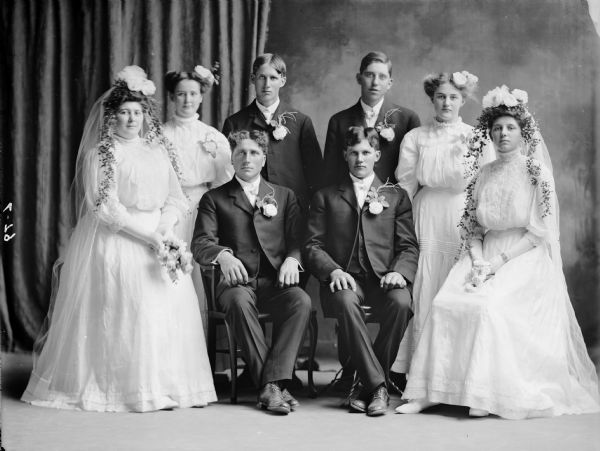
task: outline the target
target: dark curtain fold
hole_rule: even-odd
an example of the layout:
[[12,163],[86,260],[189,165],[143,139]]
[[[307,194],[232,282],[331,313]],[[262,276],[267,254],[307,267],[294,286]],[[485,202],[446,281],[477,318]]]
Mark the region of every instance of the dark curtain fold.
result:
[[2,242],[2,262],[0,278],[0,311],[2,326],[3,349],[30,349],[46,314],[49,299],[52,266],[70,233],[69,191],[79,142],[87,114],[93,103],[110,85],[115,74],[125,65],[136,64],[144,68],[157,86],[157,99],[162,101],[164,119],[170,114],[162,76],[169,70],[191,70],[197,63],[209,67],[217,60],[221,66],[221,82],[205,97],[202,109],[203,120],[219,128],[226,117],[247,103],[251,97],[249,78],[253,58],[264,51],[270,0],[45,0],[7,0],[1,2],[2,60],[0,103],[2,134],[2,187],[0,211],[12,202],[12,211],[2,215],[2,225],[13,224],[15,238]]

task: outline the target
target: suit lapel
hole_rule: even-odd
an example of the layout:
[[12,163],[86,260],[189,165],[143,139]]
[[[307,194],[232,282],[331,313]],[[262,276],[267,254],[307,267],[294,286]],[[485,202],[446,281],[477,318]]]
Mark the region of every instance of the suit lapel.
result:
[[254,100],[250,105],[249,114],[252,120],[252,124],[264,130],[267,130],[269,126],[266,122],[265,117],[259,109],[256,103],[258,101]]
[[352,112],[351,123],[353,124],[360,125],[364,127],[367,127],[366,121],[366,117],[359,98],[359,101],[356,103],[351,111]]
[[358,202],[354,190],[352,182],[349,176],[346,176],[344,180],[339,183],[338,189],[340,193],[341,198],[351,206],[354,210],[359,211]]
[[252,215],[254,214],[254,208],[250,203],[240,184],[234,177],[229,188],[229,196],[232,198],[235,205],[244,211]]

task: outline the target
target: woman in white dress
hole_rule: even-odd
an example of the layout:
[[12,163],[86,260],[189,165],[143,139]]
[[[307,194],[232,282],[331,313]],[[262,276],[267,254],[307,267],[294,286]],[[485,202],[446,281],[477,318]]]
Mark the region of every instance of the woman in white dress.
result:
[[[558,235],[558,213],[550,160],[534,120],[526,109],[527,93],[502,86],[485,95],[475,141],[481,143],[489,131],[496,150],[497,160],[485,165],[467,190],[467,203],[461,222],[465,250],[435,298],[413,358],[403,398],[411,401],[396,408],[399,413],[416,413],[436,403],[468,406],[471,416],[484,416],[490,413],[511,419],[596,412],[600,411],[597,374],[590,359],[568,295],[562,268]],[[474,153],[482,147],[474,146]]]
[[[175,232],[177,236],[189,243],[192,239],[199,201],[205,192],[212,188],[217,187],[232,179],[234,173],[231,161],[231,150],[226,137],[216,129],[199,120],[197,112],[205,92],[209,90],[216,81],[211,71],[201,66],[196,66],[192,72],[168,72],[165,77],[165,86],[174,105],[174,115],[164,126],[164,135],[173,143],[181,164],[182,176],[182,188],[187,197],[192,214],[187,216],[176,225]],[[194,262],[192,277],[196,290],[205,327],[207,319],[207,309],[206,300],[198,264]]]
[[158,259],[157,252],[172,233],[174,224],[187,213],[188,206],[179,184],[177,160],[173,152],[169,152],[155,110],[154,85],[139,66],[129,66],[119,73],[113,86],[94,105],[86,124],[77,159],[77,172],[74,185],[77,201],[78,220],[63,256],[56,266],[60,271],[50,308],[48,330],[38,338],[32,374],[22,400],[35,405],[57,408],[100,411],[147,411],[180,407],[203,406],[216,399],[197,299],[190,276],[181,270],[174,273],[178,281],[174,283]]
[[[465,196],[464,191],[473,174],[467,170],[468,142],[471,136],[473,127],[463,122],[459,114],[467,98],[472,97],[477,87],[478,78],[466,71],[461,72],[428,74],[423,81],[424,89],[433,104],[434,116],[430,122],[407,133],[401,144],[398,164],[395,175],[401,187],[406,190],[413,204],[413,214],[420,251],[418,268],[413,287],[413,317],[402,342],[392,370],[399,373],[408,373],[414,347],[422,330],[433,299],[456,261],[460,246],[459,222],[464,206]],[[493,159],[493,150],[488,147],[482,152],[479,164]]]

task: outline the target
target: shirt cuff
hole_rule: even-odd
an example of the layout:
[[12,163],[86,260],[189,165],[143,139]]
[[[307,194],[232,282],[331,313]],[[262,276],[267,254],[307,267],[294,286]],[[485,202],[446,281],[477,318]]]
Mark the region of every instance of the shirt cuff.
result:
[[287,260],[288,258],[294,260],[298,265],[299,270],[300,272],[304,272],[304,269],[299,260],[294,257],[288,256],[290,257],[286,257]]
[[226,249],[222,249],[217,255],[210,263],[210,264],[214,265],[218,264],[218,258],[225,252],[227,252],[233,255],[233,251],[229,248],[224,248]]

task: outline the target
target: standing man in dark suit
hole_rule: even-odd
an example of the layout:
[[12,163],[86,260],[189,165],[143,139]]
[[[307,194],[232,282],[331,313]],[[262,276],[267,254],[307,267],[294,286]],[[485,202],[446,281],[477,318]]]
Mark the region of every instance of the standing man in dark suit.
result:
[[256,99],[249,105],[225,120],[222,131],[225,136],[235,130],[258,130],[265,131],[269,138],[266,164],[262,171],[262,177],[267,181],[291,188],[297,196],[303,215],[307,214],[309,201],[314,192],[323,185],[323,159],[311,119],[293,107],[281,101],[279,97],[279,92],[286,82],[286,65],[283,59],[277,54],[266,53],[257,57],[253,64],[251,79],[256,91]]
[[361,88],[361,95],[359,101],[348,109],[339,112],[332,116],[329,122],[327,131],[324,155],[326,171],[325,176],[327,180],[339,180],[347,175],[347,165],[344,159],[345,143],[345,136],[349,127],[354,126],[373,127],[380,133],[380,149],[381,155],[375,166],[375,172],[381,180],[396,183],[394,172],[398,164],[400,143],[407,132],[420,125],[420,121],[416,113],[407,108],[394,104],[385,97],[392,85],[392,62],[384,52],[371,52],[362,58],[359,71],[356,75],[356,79]]
[[[285,387],[291,378],[296,358],[311,310],[311,298],[298,286],[301,267],[300,248],[303,230],[300,210],[295,195],[290,189],[267,182],[259,175],[265,164],[268,141],[265,131],[237,131],[229,135],[235,177],[231,181],[206,193],[201,199],[191,247],[195,259],[202,265],[219,263],[222,276],[216,290],[217,302],[225,313],[255,385],[261,388],[258,399],[260,407],[279,414],[287,414],[299,404]],[[273,316],[274,330],[272,346],[268,347],[258,319],[258,311],[267,311]]]
[[[350,127],[347,132],[345,157],[349,171],[339,183],[318,191],[312,201],[305,250],[310,271],[322,282],[320,295],[324,314],[337,318],[341,342],[349,352],[350,362],[357,371],[360,383],[354,385],[349,396],[350,411],[365,412],[370,416],[384,415],[389,401],[387,389],[390,368],[395,358],[397,350],[411,316],[411,293],[408,288],[415,275],[418,259],[418,245],[414,230],[411,202],[405,191],[397,186],[382,181],[374,172],[374,165],[380,159],[379,138],[376,129],[359,127]],[[380,321],[380,331],[372,345],[360,305],[370,305]]]

